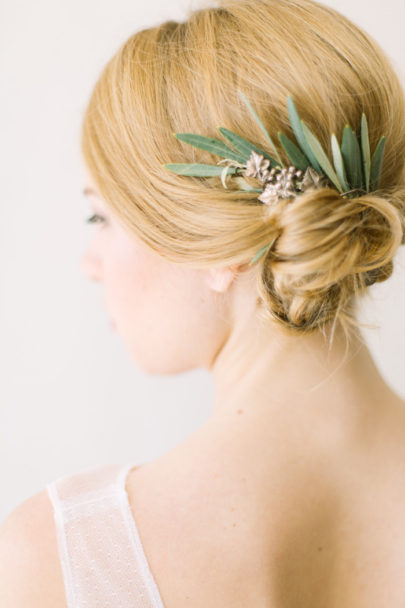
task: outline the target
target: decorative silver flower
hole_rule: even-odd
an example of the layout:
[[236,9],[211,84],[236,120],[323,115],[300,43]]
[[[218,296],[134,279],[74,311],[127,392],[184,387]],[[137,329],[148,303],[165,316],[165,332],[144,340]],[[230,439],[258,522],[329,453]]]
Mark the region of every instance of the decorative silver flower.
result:
[[269,173],[268,168],[270,165],[270,160],[264,158],[264,156],[252,150],[249,158],[246,164],[246,169],[244,173],[245,177],[252,177],[257,178],[264,183]]
[[310,188],[321,188],[326,186],[328,182],[327,178],[323,175],[321,175],[314,170],[310,165],[306,170],[303,177],[302,181],[297,184],[297,185],[302,192]]

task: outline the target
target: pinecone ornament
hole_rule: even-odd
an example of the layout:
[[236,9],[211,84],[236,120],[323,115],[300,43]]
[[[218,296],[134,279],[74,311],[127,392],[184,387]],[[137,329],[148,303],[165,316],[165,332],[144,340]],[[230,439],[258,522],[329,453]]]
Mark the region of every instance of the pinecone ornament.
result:
[[281,198],[291,198],[295,197],[297,193],[296,189],[298,186],[297,181],[302,175],[302,171],[296,169],[293,165],[288,168],[273,168],[270,172],[267,178],[265,188],[262,194],[257,199],[266,204],[271,204]]

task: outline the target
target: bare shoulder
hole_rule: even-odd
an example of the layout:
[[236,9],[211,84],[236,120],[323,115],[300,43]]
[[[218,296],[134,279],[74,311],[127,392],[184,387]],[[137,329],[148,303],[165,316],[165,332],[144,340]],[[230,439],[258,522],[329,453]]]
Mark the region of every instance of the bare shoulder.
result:
[[27,499],[16,507],[0,525],[0,594],[2,608],[67,608],[62,571],[59,560],[56,533],[53,516],[53,507],[45,489]]
[[[377,608],[402,606],[405,595],[405,556],[405,402],[399,399],[369,413],[354,430],[332,448],[322,443],[322,451],[299,468],[291,466],[292,457],[285,461],[276,454],[267,462],[263,477],[245,458],[228,467],[218,458],[211,458],[209,444],[197,447],[205,457],[199,458],[196,451],[182,452],[178,459],[160,460],[159,464],[132,471],[127,484],[131,507],[150,566],[167,607],[199,606],[295,606],[317,608],[321,606],[373,606]],[[201,572],[205,572],[203,590],[201,586]]]

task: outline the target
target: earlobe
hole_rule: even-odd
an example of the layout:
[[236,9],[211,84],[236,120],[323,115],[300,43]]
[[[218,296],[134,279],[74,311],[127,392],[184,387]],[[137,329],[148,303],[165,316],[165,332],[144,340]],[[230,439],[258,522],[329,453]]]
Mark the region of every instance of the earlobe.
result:
[[226,292],[234,280],[238,272],[239,266],[237,265],[227,267],[223,268],[212,268],[208,270],[208,283],[211,289],[217,292],[222,293]]

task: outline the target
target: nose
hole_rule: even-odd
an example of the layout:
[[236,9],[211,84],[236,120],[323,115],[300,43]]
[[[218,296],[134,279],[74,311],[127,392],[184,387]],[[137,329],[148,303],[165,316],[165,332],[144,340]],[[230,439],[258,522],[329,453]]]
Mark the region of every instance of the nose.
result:
[[100,258],[93,253],[89,250],[84,252],[84,253],[80,263],[80,270],[83,274],[89,278],[94,281],[100,281],[102,277],[102,267]]

